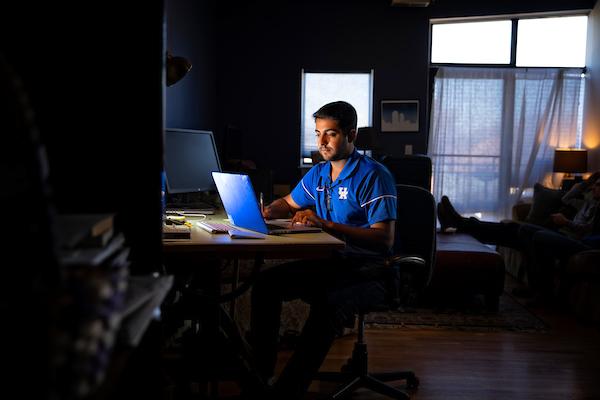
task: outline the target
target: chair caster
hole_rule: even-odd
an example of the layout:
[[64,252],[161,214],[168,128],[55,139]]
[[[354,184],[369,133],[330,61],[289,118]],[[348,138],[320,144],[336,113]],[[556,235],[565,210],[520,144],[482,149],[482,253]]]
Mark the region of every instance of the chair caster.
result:
[[406,385],[407,389],[417,389],[419,386],[420,382],[418,378],[419,377],[413,376],[408,378],[407,377],[407,381]]

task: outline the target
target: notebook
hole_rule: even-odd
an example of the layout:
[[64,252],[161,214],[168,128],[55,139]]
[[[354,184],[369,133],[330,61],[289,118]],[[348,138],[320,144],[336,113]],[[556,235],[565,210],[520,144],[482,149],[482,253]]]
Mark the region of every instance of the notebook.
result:
[[231,223],[235,226],[259,232],[265,234],[281,234],[315,232],[321,232],[320,228],[305,225],[291,224],[289,220],[272,220],[265,222],[260,210],[260,207],[248,175],[217,172],[212,173],[217,189],[225,210]]

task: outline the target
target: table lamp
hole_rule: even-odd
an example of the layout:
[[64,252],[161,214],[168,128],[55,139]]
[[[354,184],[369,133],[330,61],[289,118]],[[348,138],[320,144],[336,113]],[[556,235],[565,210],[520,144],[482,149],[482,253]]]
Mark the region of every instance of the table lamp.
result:
[[563,190],[568,190],[577,182],[581,181],[582,179],[581,173],[587,172],[587,149],[556,148],[554,155],[553,172],[558,173],[565,173],[561,186]]

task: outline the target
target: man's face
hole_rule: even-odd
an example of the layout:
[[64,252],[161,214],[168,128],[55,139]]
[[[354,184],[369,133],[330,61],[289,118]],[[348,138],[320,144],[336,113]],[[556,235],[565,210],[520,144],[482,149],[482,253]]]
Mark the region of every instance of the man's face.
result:
[[330,119],[317,118],[315,122],[315,131],[318,149],[323,158],[327,161],[335,161],[348,158],[352,150],[352,146],[349,140],[349,135],[353,140],[354,130],[347,136],[342,133],[337,121]]

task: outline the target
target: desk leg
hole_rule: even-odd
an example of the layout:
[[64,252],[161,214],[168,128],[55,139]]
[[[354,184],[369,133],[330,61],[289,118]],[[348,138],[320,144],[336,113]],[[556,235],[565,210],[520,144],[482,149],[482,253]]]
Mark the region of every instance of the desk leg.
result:
[[181,390],[180,395],[185,398],[196,396],[214,399],[218,399],[218,386],[222,356],[219,345],[222,341],[220,330],[221,309],[216,301],[220,295],[221,285],[221,260],[214,258],[207,258],[199,262],[195,260],[182,258],[177,260],[170,266],[177,271],[181,279],[180,285],[181,297],[179,301],[179,317],[190,322],[190,327],[182,335],[181,366],[174,372]]
[[[220,306],[220,333],[225,337],[225,342],[231,345],[236,355],[243,374],[241,385],[252,392],[264,393],[267,387],[266,383],[258,372],[253,351],[242,335],[234,317],[235,309],[235,297],[232,297],[230,305],[230,312],[228,313],[225,307]],[[254,269],[247,283],[252,284],[256,278],[261,267],[264,263],[264,258],[258,254],[254,261]],[[234,284],[232,290],[235,290],[239,284],[239,259],[234,259]],[[232,308],[231,304],[234,304]]]
[[228,314],[223,307],[221,307],[220,326],[220,331],[227,341],[233,348],[245,376],[242,379],[241,385],[253,391],[265,392],[267,386],[260,374],[258,372],[253,352],[249,345],[243,337],[236,323]]
[[[232,291],[236,289],[238,287],[239,283],[239,260],[240,259],[236,258],[233,261],[233,269],[232,274],[233,272],[231,288]],[[235,310],[236,300],[234,297],[230,302],[230,308],[229,313],[232,319],[235,320]]]
[[183,280],[182,295],[182,317],[187,319],[184,315],[191,317],[192,324],[183,341],[183,370],[179,376],[183,381],[205,383],[205,396],[218,399],[218,383],[221,377],[220,368],[223,364],[223,356],[225,352],[233,363],[224,367],[236,367],[240,374],[240,386],[250,391],[259,393],[267,387],[256,367],[252,350],[243,337],[237,324],[234,319],[235,306],[224,304],[232,301],[250,287],[258,275],[263,262],[263,257],[256,257],[254,268],[249,278],[244,283],[238,283],[239,261],[235,260],[234,269],[236,290],[232,293],[221,295],[221,261],[213,258],[204,260],[199,266],[191,260],[184,264],[187,272],[194,263],[192,274]]

